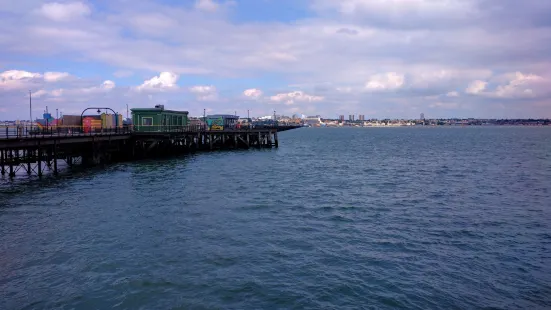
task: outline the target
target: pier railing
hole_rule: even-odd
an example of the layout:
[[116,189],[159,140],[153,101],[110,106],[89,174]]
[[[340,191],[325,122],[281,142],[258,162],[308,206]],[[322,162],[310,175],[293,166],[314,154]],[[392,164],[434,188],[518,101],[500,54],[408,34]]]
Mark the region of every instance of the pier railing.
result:
[[51,126],[47,127],[31,126],[0,126],[0,139],[13,139],[51,137],[89,136],[96,135],[121,135],[145,133],[177,133],[222,132],[229,131],[233,132],[240,131],[244,132],[253,130],[272,129],[280,131],[296,128],[296,126],[260,125],[248,125],[236,127],[226,127],[215,130],[203,125],[169,126],[126,126],[120,127],[106,128],[79,126]]
[[120,135],[129,134],[133,131],[128,127],[100,128],[77,126],[52,126],[48,127],[30,126],[0,126],[0,139],[36,138],[45,137],[59,137],[80,136],[103,135]]

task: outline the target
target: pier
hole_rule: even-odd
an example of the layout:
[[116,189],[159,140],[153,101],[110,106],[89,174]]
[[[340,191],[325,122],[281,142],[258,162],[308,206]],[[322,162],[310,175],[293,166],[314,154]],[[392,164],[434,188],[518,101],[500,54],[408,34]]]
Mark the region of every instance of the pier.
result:
[[60,127],[37,130],[32,128],[16,127],[0,127],[0,172],[2,176],[7,175],[14,178],[20,170],[29,175],[36,175],[40,177],[47,171],[51,171],[55,175],[59,173],[58,164],[62,160],[69,167],[76,165],[90,166],[107,163],[159,157],[205,151],[257,148],[256,149],[279,147],[278,132],[298,128],[294,126],[278,126],[251,128],[239,128],[219,130],[209,130],[204,127],[192,126],[178,126],[157,128],[153,126],[148,130],[135,130],[131,127],[102,129],[93,131],[85,132],[81,126],[71,127]]

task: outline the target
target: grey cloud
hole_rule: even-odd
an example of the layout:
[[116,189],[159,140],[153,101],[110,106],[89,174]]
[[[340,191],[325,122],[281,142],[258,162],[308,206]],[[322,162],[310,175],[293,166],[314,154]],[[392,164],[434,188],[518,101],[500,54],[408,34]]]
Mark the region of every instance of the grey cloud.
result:
[[525,0],[521,1],[515,0],[478,0],[477,6],[480,11],[484,12],[484,17],[483,24],[494,26],[496,30],[505,28],[523,28],[546,27],[551,26],[551,2],[539,0]]
[[327,0],[313,0],[312,8],[330,18],[386,29],[409,29],[448,30],[474,26],[491,30],[498,30],[518,28],[547,27],[551,26],[551,2],[538,0],[481,0],[413,1],[398,0],[393,2],[344,0],[339,1]]
[[353,29],[345,28],[339,28],[341,29],[337,30],[337,33],[342,34],[353,35],[357,35],[358,33],[358,31]]

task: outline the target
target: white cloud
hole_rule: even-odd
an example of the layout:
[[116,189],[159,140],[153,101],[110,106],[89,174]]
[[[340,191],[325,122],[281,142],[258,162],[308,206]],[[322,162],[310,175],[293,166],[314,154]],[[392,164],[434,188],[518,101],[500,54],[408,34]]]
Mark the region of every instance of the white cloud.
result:
[[353,18],[358,21],[373,24],[380,26],[416,28],[425,27],[431,22],[444,22],[444,24],[463,21],[467,20],[469,17],[475,18],[480,15],[476,7],[476,1],[472,0],[341,0],[337,1],[333,0],[312,0],[313,7],[319,11],[326,12],[335,12],[348,19]]
[[460,94],[456,91],[453,91],[449,92],[445,95],[448,97],[458,97],[459,95]]
[[404,85],[404,81],[405,79],[403,74],[399,74],[394,72],[389,72],[384,74],[379,74],[371,76],[368,82],[366,83],[365,88],[369,90],[394,90],[400,88]]
[[65,89],[56,89],[52,90],[49,94],[52,96],[57,97],[61,97],[65,91],[63,90]]
[[219,6],[220,5],[212,0],[196,0],[195,4],[195,8],[199,10],[211,12],[213,12],[217,10]]
[[269,99],[274,102],[280,102],[289,105],[293,104],[297,102],[311,102],[320,101],[324,99],[324,97],[320,96],[309,95],[305,93],[302,91],[292,91],[294,92],[284,93],[280,93],[270,97]]
[[253,88],[254,89],[248,89],[243,92],[243,95],[249,98],[256,99],[260,98],[263,94],[263,93],[261,90]]
[[450,12],[464,6],[465,0],[446,0],[442,1],[426,0],[343,0],[337,1],[329,0],[328,4],[337,5],[342,13],[350,14],[365,10],[376,11],[392,11],[394,14],[399,15],[412,12],[429,12],[433,13]]
[[60,22],[64,21],[68,21],[77,18],[81,16],[86,16],[91,14],[90,8],[85,4],[81,2],[74,2],[64,3],[53,2],[49,3],[46,3],[42,5],[39,11],[42,15],[52,20]]
[[103,82],[101,87],[104,89],[111,89],[115,88],[115,84],[114,82],[110,80],[107,80]]
[[144,81],[144,83],[135,88],[139,91],[156,90],[161,90],[174,89],[179,87],[175,84],[178,80],[179,76],[177,74],[170,72],[161,72],[159,76],[156,76],[148,80]]
[[98,86],[84,87],[62,88],[56,89],[49,91],[45,91],[44,95],[45,94],[55,97],[69,96],[76,95],[82,95],[99,94],[108,92],[113,90],[116,86],[114,82],[109,80],[105,80],[102,84]]
[[46,90],[42,89],[39,90],[35,92],[32,92],[32,97],[36,99],[37,98],[43,97],[43,96],[48,94],[48,92]]
[[19,70],[9,70],[4,72],[0,73],[0,90],[16,90],[24,89],[30,86],[37,84],[42,77],[41,73],[35,73]]
[[483,92],[486,88],[488,83],[486,81],[476,80],[472,82],[471,82],[467,88],[465,90],[466,93],[471,94],[478,94]]
[[77,88],[73,90],[71,90],[72,92],[81,93],[96,93],[110,91],[114,89],[115,88],[115,84],[114,82],[110,80],[105,80],[100,86],[96,86],[84,88]]
[[34,92],[41,92],[37,95],[40,96],[46,94],[40,91],[44,86],[45,83],[49,83],[58,82],[63,80],[70,76],[67,72],[46,72],[43,74],[34,72],[30,72],[22,70],[8,70],[0,73],[0,91],[9,91],[16,90],[21,91],[26,90],[30,90]]
[[19,70],[10,70],[0,73],[0,81],[16,80],[29,79],[40,77],[42,76],[41,74],[37,73],[33,73],[25,71]]
[[189,91],[194,94],[199,101],[213,101],[218,99],[218,95],[216,87],[211,85],[197,85],[189,88]]
[[350,87],[338,87],[335,89],[339,92],[344,93],[350,93],[354,90]]
[[515,73],[508,73],[494,78],[495,81],[509,81],[505,84],[499,85],[493,90],[487,88],[488,82],[479,80],[472,82],[466,90],[467,93],[491,98],[502,98],[506,99],[521,98],[532,98],[543,97],[551,95],[551,80],[542,76],[534,74],[524,74],[520,71]]
[[216,88],[213,86],[212,85],[206,86],[196,85],[198,86],[194,86],[190,87],[190,91],[193,93],[200,94],[210,93],[216,91]]
[[498,86],[493,94],[497,97],[507,98],[528,97],[532,97],[538,95],[538,93],[546,91],[548,92],[551,85],[550,81],[540,76],[532,74],[524,74],[520,72],[516,72],[515,77],[507,84]]
[[421,89],[436,89],[440,90],[459,87],[464,85],[468,81],[479,79],[484,79],[489,78],[492,74],[491,70],[471,69],[463,69],[446,66],[446,67],[423,64],[421,65],[411,65],[406,69],[408,74],[408,83],[410,88]]
[[44,80],[47,82],[56,82],[66,78],[69,77],[69,73],[65,72],[45,72],[44,75]]

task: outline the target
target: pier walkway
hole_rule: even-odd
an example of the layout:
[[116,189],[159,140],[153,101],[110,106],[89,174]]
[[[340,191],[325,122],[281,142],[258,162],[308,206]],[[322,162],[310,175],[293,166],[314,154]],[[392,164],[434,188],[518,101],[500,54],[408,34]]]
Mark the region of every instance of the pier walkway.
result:
[[14,177],[18,171],[24,171],[27,175],[35,174],[41,177],[46,168],[57,174],[58,170],[58,161],[65,161],[69,167],[77,164],[86,165],[93,165],[117,161],[125,161],[143,158],[150,158],[192,152],[224,149],[277,148],[279,144],[278,137],[278,132],[298,128],[298,126],[270,126],[239,128],[220,130],[208,130],[204,127],[194,126],[154,126],[134,128],[130,127],[88,130],[82,127],[57,127],[45,128],[7,127],[0,127],[0,174]]

